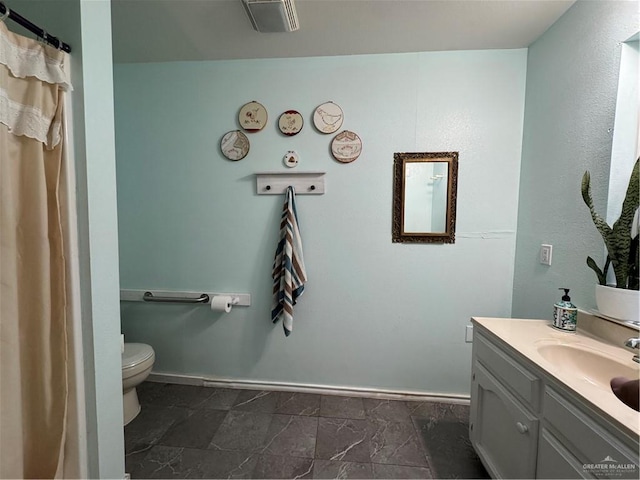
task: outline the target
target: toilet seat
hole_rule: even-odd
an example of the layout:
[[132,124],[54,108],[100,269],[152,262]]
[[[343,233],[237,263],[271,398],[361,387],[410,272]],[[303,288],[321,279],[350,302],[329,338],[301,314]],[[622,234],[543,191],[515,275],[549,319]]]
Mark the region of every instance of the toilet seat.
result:
[[154,352],[151,346],[139,343],[125,343],[124,347],[124,351],[122,354],[122,370],[124,371],[132,369],[154,356]]

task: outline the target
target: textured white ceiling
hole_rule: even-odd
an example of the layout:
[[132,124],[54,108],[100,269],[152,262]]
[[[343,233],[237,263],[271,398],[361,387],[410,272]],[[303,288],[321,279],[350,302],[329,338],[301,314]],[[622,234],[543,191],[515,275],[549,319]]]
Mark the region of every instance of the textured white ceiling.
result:
[[301,30],[290,33],[259,33],[253,30],[241,4],[241,0],[112,0],[113,47],[115,63],[319,56],[427,51],[512,48],[525,48],[542,35],[576,0],[299,0],[295,2]]

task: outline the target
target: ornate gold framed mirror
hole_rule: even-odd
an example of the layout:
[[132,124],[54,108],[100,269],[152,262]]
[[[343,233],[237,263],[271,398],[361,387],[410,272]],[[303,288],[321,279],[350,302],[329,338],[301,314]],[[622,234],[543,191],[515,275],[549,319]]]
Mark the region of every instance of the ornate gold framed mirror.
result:
[[392,232],[392,242],[397,243],[455,243],[455,230],[458,168],[458,152],[427,152],[423,153],[394,153],[393,215]]

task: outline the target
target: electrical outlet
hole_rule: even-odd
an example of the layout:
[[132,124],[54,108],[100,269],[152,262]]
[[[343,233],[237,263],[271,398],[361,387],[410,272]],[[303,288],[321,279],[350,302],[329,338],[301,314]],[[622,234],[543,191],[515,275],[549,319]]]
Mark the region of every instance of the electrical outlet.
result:
[[473,339],[473,327],[472,325],[468,325],[467,327],[466,325],[465,336],[465,342],[468,343],[472,343]]
[[540,254],[540,263],[544,265],[551,265],[552,261],[552,245],[544,244],[541,245]]

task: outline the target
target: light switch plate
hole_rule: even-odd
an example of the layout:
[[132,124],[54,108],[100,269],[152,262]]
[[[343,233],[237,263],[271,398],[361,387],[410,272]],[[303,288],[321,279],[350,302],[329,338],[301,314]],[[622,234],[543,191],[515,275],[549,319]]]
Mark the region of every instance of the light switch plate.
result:
[[473,327],[472,325],[468,325],[467,327],[466,325],[465,336],[465,342],[468,343],[472,343],[473,339]]
[[544,265],[551,265],[552,257],[552,245],[547,244],[543,244],[541,245],[540,254],[540,263]]

